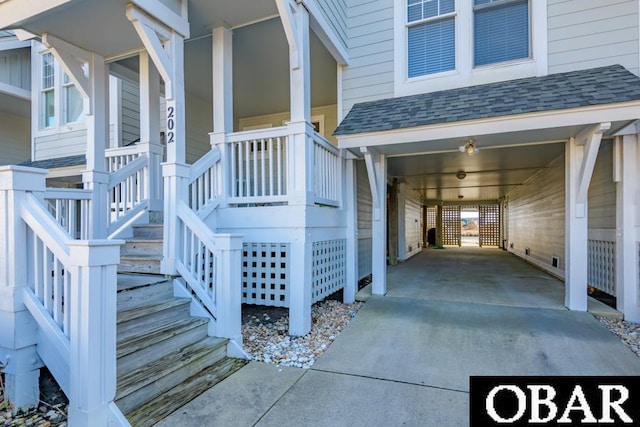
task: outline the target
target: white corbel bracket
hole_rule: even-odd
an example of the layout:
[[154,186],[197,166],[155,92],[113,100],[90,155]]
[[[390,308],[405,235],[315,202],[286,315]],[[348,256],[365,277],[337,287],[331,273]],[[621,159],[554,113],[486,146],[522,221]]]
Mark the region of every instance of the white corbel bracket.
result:
[[610,129],[611,123],[607,122],[594,125],[582,131],[574,137],[572,142],[579,146],[583,146],[583,154],[577,178],[576,207],[576,217],[585,217],[588,194],[588,191],[603,133]]
[[93,54],[50,34],[46,33],[42,37],[42,44],[47,47],[54,57],[62,66],[85,101],[84,106],[84,110],[85,114],[91,114],[91,83],[87,73],[92,70],[85,70],[85,66],[90,67]]
[[372,194],[373,212],[373,219],[377,221],[381,219],[381,200],[379,194],[379,173],[376,166],[380,159],[378,151],[371,147],[360,147],[360,150],[364,155],[368,177]]
[[300,45],[299,40],[299,26],[297,18],[298,7],[302,7],[294,0],[276,0],[276,3],[290,49],[290,65],[292,69],[298,69],[302,62]]

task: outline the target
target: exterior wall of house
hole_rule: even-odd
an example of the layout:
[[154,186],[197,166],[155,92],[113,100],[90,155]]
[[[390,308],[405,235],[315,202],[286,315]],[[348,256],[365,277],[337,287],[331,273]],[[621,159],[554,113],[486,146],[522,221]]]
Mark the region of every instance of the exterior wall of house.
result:
[[140,99],[139,86],[138,86],[126,81],[122,81],[121,86],[121,136],[122,146],[125,146],[136,140],[140,137]]
[[612,140],[603,140],[598,155],[589,189],[588,210],[589,229],[606,229],[611,231],[615,238],[616,218],[616,184],[613,180],[613,144]]
[[[312,122],[316,121],[320,121],[320,134],[337,146],[337,139],[332,134],[338,125],[337,120],[337,105],[330,105],[311,109]],[[235,128],[238,131],[247,130],[262,127],[274,127],[283,126],[285,122],[289,120],[290,115],[289,112],[282,112],[273,114],[244,118],[239,119]]]
[[331,25],[336,33],[341,39],[345,46],[348,44],[347,23],[346,9],[345,0],[325,0],[321,1],[317,1],[317,4],[327,22]]
[[405,189],[404,194],[404,205],[402,209],[404,213],[402,220],[404,221],[403,228],[403,237],[401,241],[403,247],[399,248],[398,256],[400,260],[405,260],[420,252],[422,247],[422,237],[421,233],[422,227],[422,220],[420,198],[418,193],[409,189]]
[[[564,270],[565,224],[565,177],[564,154],[550,163],[548,167],[538,172],[522,185],[509,193],[507,203],[508,236],[507,246],[509,251],[550,271],[562,275]],[[560,257],[559,269],[552,269],[552,256]],[[530,254],[526,255],[526,248],[530,248]]]
[[548,61],[549,73],[554,73],[580,69],[585,69],[614,64],[620,64],[638,75],[640,66],[639,43],[639,20],[638,13],[639,3],[635,0],[584,0],[578,1],[556,0],[548,0]]
[[33,160],[41,160],[78,155],[85,154],[86,150],[87,133],[85,128],[68,132],[50,134],[36,137],[34,140],[34,149],[32,155]]
[[31,67],[30,48],[24,48],[22,49],[15,49],[4,51],[0,51],[0,83],[5,83],[21,89],[30,90],[31,84]]
[[211,149],[209,134],[212,130],[212,105],[191,94],[187,93],[186,96],[186,158],[188,163],[193,163],[205,154]]
[[356,161],[356,184],[357,224],[358,240],[357,244],[358,250],[358,280],[372,273],[372,260],[371,256],[372,244],[372,199],[371,190],[364,161]]
[[347,0],[347,21],[348,25],[350,65],[344,68],[342,75],[342,101],[343,111],[345,115],[355,103],[394,97],[394,13],[393,0]]
[[15,164],[21,163],[30,159],[30,120],[25,117],[0,113],[0,165]]

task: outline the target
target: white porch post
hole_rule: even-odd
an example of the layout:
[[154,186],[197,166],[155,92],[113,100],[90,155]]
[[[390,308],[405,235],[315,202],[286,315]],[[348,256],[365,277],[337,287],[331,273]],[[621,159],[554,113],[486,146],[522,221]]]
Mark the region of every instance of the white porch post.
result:
[[[310,91],[309,13],[303,5],[293,0],[275,0],[289,46],[290,92],[290,113],[288,149],[288,170],[287,189],[290,206],[296,206],[303,209],[314,204],[314,188],[313,129],[310,123],[311,112]],[[306,228],[301,228],[295,231],[295,236],[291,248],[291,264],[290,279],[291,287],[289,295],[290,307],[290,315],[289,334],[301,336],[309,332],[311,328],[312,243]]]
[[189,173],[189,166],[185,164],[186,154],[184,70],[184,34],[180,33],[175,29],[143,12],[136,5],[131,4],[127,6],[127,17],[134,27],[156,67],[165,84],[167,133],[166,138],[166,162],[163,166],[164,188],[164,220],[163,259],[160,270],[165,274],[172,275],[178,274],[174,263],[179,252],[178,244],[179,240],[178,220],[175,209],[178,200],[185,200],[187,196],[186,184]]
[[343,303],[350,304],[354,302],[358,284],[358,254],[357,215],[357,196],[355,160],[351,158],[345,159],[345,185],[343,193],[345,196],[345,203],[344,208],[347,216],[346,239],[346,281],[343,293]]
[[639,185],[640,177],[638,170],[640,166],[640,149],[638,145],[638,134],[630,134],[617,137],[615,142],[614,161],[616,166],[615,170],[619,170],[619,176],[614,177],[616,181],[616,221],[617,225],[616,240],[616,277],[617,309],[623,313],[625,320],[638,323],[640,319],[640,218],[640,211],[637,196],[640,189]]
[[0,170],[0,253],[0,326],[0,363],[4,365],[6,394],[14,406],[13,410],[24,409],[37,405],[39,401],[39,368],[43,365],[36,351],[37,329],[35,321],[23,303],[23,291],[28,288],[27,269],[27,255],[26,226],[20,215],[21,202],[27,192],[44,193],[46,170],[13,166],[2,166]]
[[[106,169],[105,150],[109,142],[109,122],[108,118],[109,108],[109,94],[108,87],[109,81],[108,68],[103,58],[95,53],[83,50],[67,42],[49,34],[43,34],[42,41],[61,65],[83,97],[85,120],[87,131],[86,162],[86,169],[83,173],[84,186],[92,191],[92,196],[88,220],[88,236],[92,239],[106,238],[108,221],[107,192],[109,180],[109,174]],[[83,66],[88,65],[88,76]]]
[[242,247],[243,241],[242,236],[229,234],[215,234],[216,248],[214,253],[216,260],[216,300],[225,302],[216,306],[216,336],[234,340],[238,345],[242,345],[241,317],[242,291],[241,265],[242,261]]
[[119,263],[121,240],[94,240],[92,241],[73,241],[70,245],[70,258],[75,264],[68,267],[74,274],[71,283],[71,296],[69,305],[72,309],[70,323],[70,387],[69,426],[107,426],[111,415],[109,407],[115,399],[116,385],[116,303],[117,267]]
[[588,211],[587,207],[588,195],[588,190],[603,132],[609,129],[611,123],[603,123],[588,129],[568,141],[565,147],[565,212],[565,306],[572,310],[587,311],[588,255]]
[[361,152],[364,154],[366,166],[372,193],[373,209],[372,228],[372,293],[376,295],[385,295],[387,291],[386,286],[386,248],[387,244],[386,231],[386,218],[387,214],[386,203],[386,189],[387,183],[386,179],[387,169],[387,165],[386,156],[369,147],[361,147]]
[[160,165],[163,161],[164,149],[161,144],[160,137],[160,87],[159,74],[147,52],[141,52],[139,56],[140,82],[140,141],[139,145],[147,155],[149,159],[149,173],[146,184],[147,197],[149,198],[149,209],[151,217],[163,210],[163,192],[162,173]]

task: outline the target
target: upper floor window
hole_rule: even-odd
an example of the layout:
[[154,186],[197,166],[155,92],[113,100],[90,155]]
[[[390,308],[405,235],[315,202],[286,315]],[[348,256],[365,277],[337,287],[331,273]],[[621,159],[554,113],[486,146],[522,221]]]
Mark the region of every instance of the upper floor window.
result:
[[408,76],[413,77],[453,70],[456,66],[456,27],[455,0],[408,0],[407,14],[408,36]]
[[529,0],[474,0],[474,6],[473,10],[474,16],[473,22],[474,52],[474,65],[478,66],[526,58],[530,57],[529,14]]
[[62,125],[81,122],[83,117],[83,100],[81,95],[69,77],[55,60],[53,56],[50,52],[46,52],[40,55],[41,59],[39,113],[40,119],[39,128],[51,128]]

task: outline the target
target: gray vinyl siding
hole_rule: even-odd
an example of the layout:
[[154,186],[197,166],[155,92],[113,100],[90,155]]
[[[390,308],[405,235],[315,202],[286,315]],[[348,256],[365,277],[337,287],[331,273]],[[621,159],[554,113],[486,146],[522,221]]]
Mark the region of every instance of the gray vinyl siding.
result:
[[138,86],[123,80],[121,85],[122,117],[121,133],[122,141],[122,145],[125,146],[136,140],[140,137],[140,95]]
[[192,164],[205,154],[211,149],[209,134],[212,130],[212,105],[187,92],[186,97],[186,158],[187,162]]
[[548,57],[549,73],[553,73],[618,64],[637,74],[640,70],[638,0],[548,0]]
[[0,113],[0,165],[18,164],[30,159],[30,121],[28,118],[14,115]]
[[371,250],[372,240],[372,197],[368,178],[366,168],[364,161],[356,161],[356,187],[357,193],[356,197],[357,209],[358,250],[358,277],[359,279],[371,274],[372,268]]
[[54,134],[35,138],[35,151],[33,154],[33,160],[40,160],[63,157],[76,155],[85,154],[86,150],[87,133],[85,129],[74,131]]
[[560,269],[564,269],[565,203],[565,189],[564,154],[547,167],[532,177],[521,186],[508,194],[508,211],[506,216],[508,220],[508,244],[513,244],[512,252],[521,257],[525,257],[525,249],[530,247],[530,258],[534,261],[547,265],[551,268],[552,256],[560,257]]
[[421,233],[421,221],[422,217],[421,212],[421,208],[419,196],[415,191],[407,191],[405,203],[405,239],[406,247],[405,249],[407,253],[414,251],[421,246],[421,242],[422,238]]
[[344,45],[347,46],[348,39],[347,30],[347,22],[345,0],[318,0],[317,3],[326,20],[333,28],[333,29],[340,38]]
[[30,58],[31,56],[29,47],[22,49],[15,49],[7,51],[0,51],[0,82],[8,84],[15,87],[27,90],[30,90],[31,84],[31,71]]
[[588,208],[588,220],[590,229],[616,229],[616,185],[613,181],[613,144],[611,140],[603,140],[598,155],[589,189]]
[[350,62],[349,66],[345,67],[342,76],[343,111],[345,115],[355,103],[394,97],[394,13],[392,0],[347,0],[347,16],[349,40],[349,52]]

